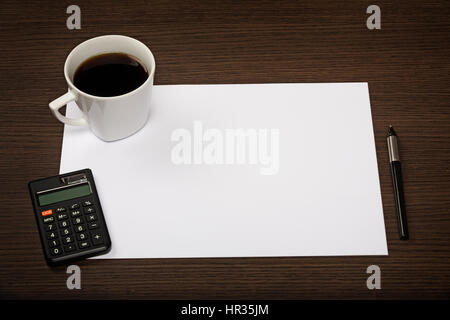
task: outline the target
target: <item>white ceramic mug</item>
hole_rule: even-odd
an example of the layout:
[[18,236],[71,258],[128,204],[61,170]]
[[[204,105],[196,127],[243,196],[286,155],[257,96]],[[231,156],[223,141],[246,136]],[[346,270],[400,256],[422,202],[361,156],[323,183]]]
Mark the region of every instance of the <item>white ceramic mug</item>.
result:
[[[151,96],[155,69],[155,61],[153,55],[148,47],[138,40],[126,36],[116,35],[107,35],[93,38],[81,43],[72,50],[66,60],[64,67],[64,75],[69,88],[68,92],[50,103],[49,107],[57,119],[68,125],[87,125],[96,136],[105,141],[113,141],[127,137],[135,133],[145,125],[149,117]],[[119,96],[105,97],[94,96],[83,92],[74,86],[73,81],[74,74],[80,64],[92,57],[100,54],[117,52],[128,54],[138,59],[148,71],[149,77],[140,87],[128,93]],[[67,118],[60,113],[59,108],[74,100],[84,115],[78,119]]]

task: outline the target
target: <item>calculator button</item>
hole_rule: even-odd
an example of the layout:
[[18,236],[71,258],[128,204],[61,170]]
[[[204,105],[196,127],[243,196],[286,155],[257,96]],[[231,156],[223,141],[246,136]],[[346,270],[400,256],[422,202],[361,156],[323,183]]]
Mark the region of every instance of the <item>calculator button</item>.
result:
[[62,250],[61,247],[56,247],[50,250],[52,255],[58,255],[62,254]]
[[94,204],[90,201],[84,201],[83,203],[83,207],[85,207],[93,205]]
[[81,215],[81,211],[79,210],[73,210],[75,211],[71,211],[71,215],[72,217],[76,217]]
[[86,233],[81,233],[77,234],[77,239],[80,240],[86,240],[88,238],[88,234]]
[[93,208],[92,206],[90,207],[84,208],[84,213],[87,214],[91,214],[95,212],[94,206]]
[[47,238],[50,239],[54,239],[58,237],[58,235],[56,231],[52,231],[47,233]]
[[78,225],[73,228],[75,228],[75,232],[77,232],[77,233],[85,231],[86,229],[84,225]]
[[51,249],[52,248],[58,246],[60,243],[58,239],[54,240],[52,240],[48,242],[48,243]]
[[91,235],[92,241],[94,245],[98,245],[103,244],[103,235],[102,237],[101,233],[95,232],[97,233],[92,233]]
[[56,214],[57,213],[61,213],[66,211],[66,208],[64,207],[59,207],[55,209]]
[[62,240],[64,244],[68,244],[74,242],[74,238],[71,236],[64,236]]
[[70,252],[75,250],[76,248],[75,244],[71,244],[64,246],[64,251],[66,252]]
[[69,221],[63,221],[59,222],[60,229],[61,228],[65,228],[69,227],[70,223],[69,225]]
[[51,223],[55,221],[55,220],[53,216],[49,216],[51,217],[44,217],[43,220],[44,223]]
[[90,247],[90,245],[88,241],[81,241],[83,242],[79,242],[78,245],[80,249],[82,249]]
[[57,214],[57,219],[60,220],[64,220],[68,218],[68,214],[66,213],[59,213],[61,214]]
[[92,222],[88,224],[88,229],[90,229],[90,230],[99,228],[99,223],[97,222]]
[[80,205],[77,203],[75,203],[71,205],[68,207],[72,210],[80,208]]
[[63,236],[67,236],[67,235],[71,234],[71,229],[69,228],[65,228],[61,230],[61,235]]
[[51,210],[46,210],[41,212],[41,215],[44,216],[52,215],[53,211],[50,209]]
[[95,214],[91,214],[87,216],[87,220],[88,222],[92,222],[97,220],[97,216]]
[[54,223],[49,223],[51,224],[46,224],[45,227],[44,225],[45,231],[52,231],[56,229],[56,224]]
[[72,221],[74,225],[76,225],[80,224],[84,222],[82,217],[78,217],[72,220]]

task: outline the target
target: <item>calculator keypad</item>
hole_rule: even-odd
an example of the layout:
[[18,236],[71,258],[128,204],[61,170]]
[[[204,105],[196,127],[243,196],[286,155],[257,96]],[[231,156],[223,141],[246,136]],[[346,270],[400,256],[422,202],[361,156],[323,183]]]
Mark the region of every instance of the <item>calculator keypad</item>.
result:
[[82,232],[86,230],[85,226],[83,225],[78,225],[74,228],[76,233]]
[[71,210],[79,209],[80,207],[80,205],[78,203],[74,203],[70,205],[69,208]]
[[50,252],[53,256],[58,256],[67,253],[73,253],[74,251],[86,249],[104,244],[103,234],[97,230],[102,229],[97,217],[95,205],[92,200],[86,200],[81,202],[72,203],[67,207],[59,206],[55,208],[42,211],[42,220],[44,224],[44,228],[47,233],[47,241]]
[[66,211],[66,208],[64,207],[59,207],[55,209],[56,214],[57,213],[61,213]]
[[89,241],[81,241],[83,242],[79,242],[78,245],[80,249],[85,249],[90,247],[90,245]]
[[48,223],[50,224],[46,224],[44,227],[45,231],[52,231],[56,230],[56,224],[54,223]]
[[89,168],[28,182],[28,186],[39,231],[42,246],[47,263],[52,266],[103,254],[109,252],[111,248],[111,242],[96,189],[94,178]]
[[67,253],[71,252],[75,250],[76,250],[76,248],[75,244],[72,244],[64,246],[64,251]]
[[50,231],[52,232],[48,232],[47,235],[47,239],[54,239],[58,238],[58,235],[56,231]]
[[92,230],[95,229],[99,228],[99,223],[97,222],[90,222],[92,223],[88,223],[88,229]]
[[103,235],[102,234],[97,232],[98,233],[92,233],[92,241],[94,245],[99,245],[104,243],[103,239]]
[[59,241],[60,240],[51,240],[53,241],[49,241],[49,245],[51,249],[52,248],[58,246],[60,244]]
[[46,223],[51,223],[55,221],[54,217],[52,216],[49,217],[47,216],[43,218],[43,222]]
[[57,219],[60,220],[64,220],[68,218],[68,214],[66,213],[59,213],[61,214],[57,214]]
[[61,255],[62,254],[62,250],[61,247],[57,247],[53,248],[50,250],[52,255],[57,256],[57,255]]
[[75,217],[81,216],[81,211],[79,210],[75,210],[71,211],[71,216],[72,218]]

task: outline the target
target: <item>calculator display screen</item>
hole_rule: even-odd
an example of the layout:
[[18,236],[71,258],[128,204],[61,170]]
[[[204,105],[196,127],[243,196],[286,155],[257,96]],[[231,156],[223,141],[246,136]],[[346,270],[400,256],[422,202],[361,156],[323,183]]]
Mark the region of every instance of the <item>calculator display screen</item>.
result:
[[83,184],[58,190],[47,192],[41,195],[38,195],[38,199],[41,207],[43,206],[63,201],[68,200],[75,198],[86,196],[92,193],[91,189],[88,183]]

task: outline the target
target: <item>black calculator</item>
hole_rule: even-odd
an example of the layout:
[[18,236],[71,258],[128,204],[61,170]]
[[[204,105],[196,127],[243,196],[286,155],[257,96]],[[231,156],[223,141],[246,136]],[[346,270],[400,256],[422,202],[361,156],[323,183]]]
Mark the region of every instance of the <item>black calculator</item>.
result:
[[29,189],[34,209],[43,249],[46,260],[49,265],[57,265],[107,253],[111,248],[111,242],[91,170],[86,169],[29,182]]

